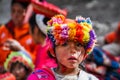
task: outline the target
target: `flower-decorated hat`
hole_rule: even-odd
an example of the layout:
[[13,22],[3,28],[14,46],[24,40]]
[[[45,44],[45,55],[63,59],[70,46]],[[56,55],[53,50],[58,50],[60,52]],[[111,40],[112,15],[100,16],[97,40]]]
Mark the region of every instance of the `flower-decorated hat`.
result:
[[7,59],[6,60],[4,64],[5,69],[9,71],[12,63],[14,63],[18,61],[18,62],[23,63],[26,67],[32,71],[34,67],[34,65],[32,61],[32,60],[28,54],[22,51],[19,51],[15,52],[11,52]]
[[63,15],[57,15],[53,17],[52,16],[51,20],[48,21],[48,26],[47,30],[48,40],[51,42],[52,46],[49,46],[53,48],[49,48],[52,49],[54,50],[51,50],[49,51],[53,51],[55,50],[53,49],[54,47],[54,46],[59,44],[63,44],[67,41],[69,40],[76,41],[82,44],[85,48],[87,54],[89,54],[92,50],[95,45],[96,40],[96,36],[94,31],[92,27],[92,24],[90,18],[86,18],[86,19],[80,16],[76,17],[76,19],[74,20],[70,19],[66,19]]

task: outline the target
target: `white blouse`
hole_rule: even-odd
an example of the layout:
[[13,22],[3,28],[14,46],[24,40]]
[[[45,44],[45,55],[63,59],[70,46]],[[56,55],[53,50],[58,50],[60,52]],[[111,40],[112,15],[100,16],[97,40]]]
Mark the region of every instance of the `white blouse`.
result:
[[67,76],[69,75],[61,75],[57,73],[52,69],[53,72],[55,76],[56,80],[98,80],[98,78],[97,78],[93,75],[86,72],[82,70],[81,69],[79,75]]

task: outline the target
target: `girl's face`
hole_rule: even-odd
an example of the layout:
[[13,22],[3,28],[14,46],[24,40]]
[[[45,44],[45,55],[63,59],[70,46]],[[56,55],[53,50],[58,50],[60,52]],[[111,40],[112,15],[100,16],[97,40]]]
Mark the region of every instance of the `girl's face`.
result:
[[24,80],[26,77],[27,73],[24,66],[19,63],[16,63],[12,68],[11,72],[16,78],[16,80]]
[[12,20],[14,23],[14,24],[18,26],[19,25],[23,24],[23,22],[26,12],[24,8],[18,3],[14,3],[12,6],[11,10],[11,14]]
[[61,45],[56,46],[55,51],[56,54],[54,55],[57,59],[59,67],[60,66],[64,66],[68,68],[74,68],[78,67],[81,62],[82,62],[85,57],[85,50],[83,46],[79,43],[71,41],[70,41],[68,42],[67,42]]

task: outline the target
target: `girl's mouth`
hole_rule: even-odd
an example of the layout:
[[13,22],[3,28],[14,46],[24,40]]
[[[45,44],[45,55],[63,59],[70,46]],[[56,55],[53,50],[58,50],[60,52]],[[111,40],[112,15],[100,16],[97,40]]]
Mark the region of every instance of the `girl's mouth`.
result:
[[77,58],[76,58],[72,56],[73,57],[68,58],[68,60],[73,61],[77,61]]

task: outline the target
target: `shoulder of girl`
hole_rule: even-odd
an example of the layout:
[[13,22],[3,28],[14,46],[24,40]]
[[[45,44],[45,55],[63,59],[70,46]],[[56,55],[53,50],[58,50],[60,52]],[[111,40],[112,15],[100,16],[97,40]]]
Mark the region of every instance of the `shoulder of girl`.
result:
[[86,80],[100,80],[98,78],[91,74],[84,71],[81,71],[82,75],[82,76],[79,76],[81,80],[82,78],[83,77],[85,78],[82,79]]
[[54,76],[52,74],[51,76],[51,72],[50,74],[47,70],[41,69],[39,70],[37,70],[32,73],[28,78],[28,80],[49,80],[47,79],[51,80],[54,80]]
[[43,70],[37,70],[34,72],[32,73],[35,74],[39,79],[44,78],[48,78],[49,74],[45,71]]

